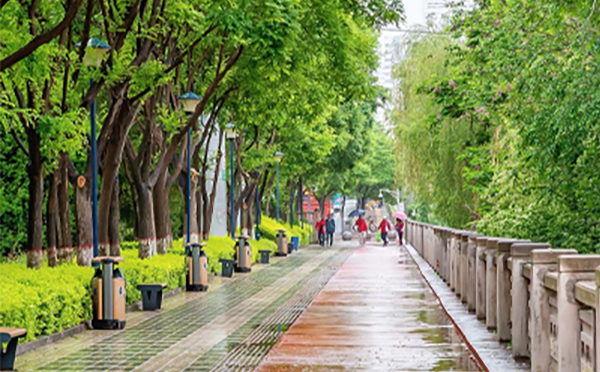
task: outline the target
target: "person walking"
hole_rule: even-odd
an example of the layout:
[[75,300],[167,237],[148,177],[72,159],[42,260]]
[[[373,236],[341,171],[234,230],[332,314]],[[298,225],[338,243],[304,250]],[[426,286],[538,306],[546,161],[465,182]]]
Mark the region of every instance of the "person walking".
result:
[[326,221],[325,220],[326,240],[326,245],[328,242],[329,246],[333,246],[333,241],[335,230],[335,222],[333,218],[333,213],[330,213]]
[[378,228],[381,232],[381,237],[383,241],[383,246],[387,246],[388,244],[387,236],[389,231],[391,230],[391,226],[388,220],[387,221],[387,216],[384,216]]
[[325,242],[325,220],[321,217],[317,223],[316,222],[315,228],[318,234],[318,238],[320,246],[324,246]]
[[359,233],[359,242],[360,246],[364,246],[365,244],[367,232],[367,225],[362,215],[359,215],[357,220],[355,224]]
[[398,238],[398,244],[399,246],[403,245],[403,231],[404,225],[403,221],[399,218],[396,218],[395,228],[397,232]]

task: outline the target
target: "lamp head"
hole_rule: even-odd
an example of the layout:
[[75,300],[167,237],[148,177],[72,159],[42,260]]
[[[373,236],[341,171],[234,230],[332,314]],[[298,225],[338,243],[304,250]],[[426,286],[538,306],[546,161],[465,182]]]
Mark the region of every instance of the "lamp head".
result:
[[[90,38],[87,42],[84,55],[83,62],[85,66],[92,67],[99,67],[101,64],[103,56],[112,48],[108,44],[101,40],[97,38]],[[80,47],[82,43],[77,43],[75,47]]]
[[227,139],[232,140],[236,138],[237,136],[237,134],[235,130],[235,125],[232,123],[228,123],[225,128],[226,136]]
[[194,112],[196,107],[200,102],[201,101],[201,97],[196,94],[192,92],[187,92],[179,97],[182,107],[187,114],[190,114]]
[[383,197],[383,195],[381,191],[378,196],[378,198],[382,199]]
[[280,163],[284,155],[285,154],[279,151],[277,151],[274,155],[274,157],[277,163]]

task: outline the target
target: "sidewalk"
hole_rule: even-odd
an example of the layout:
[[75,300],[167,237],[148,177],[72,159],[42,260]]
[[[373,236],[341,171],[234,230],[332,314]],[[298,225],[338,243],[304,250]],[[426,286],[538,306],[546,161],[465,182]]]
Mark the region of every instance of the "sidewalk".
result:
[[167,300],[162,311],[154,312],[135,312],[127,315],[127,328],[122,331],[103,331],[91,330],[18,357],[16,367],[20,372],[35,371],[205,371],[217,369],[253,370],[269,349],[323,287],[352,251],[338,244],[330,249],[311,247],[305,248],[285,258],[277,258],[269,266],[258,266],[249,274],[236,274],[234,280],[224,280],[220,285],[216,283],[207,293],[183,293]]
[[406,250],[393,246],[383,248],[379,243],[355,250],[315,299],[268,354],[256,371],[262,372],[337,371],[470,371],[477,369],[460,338],[439,306]]

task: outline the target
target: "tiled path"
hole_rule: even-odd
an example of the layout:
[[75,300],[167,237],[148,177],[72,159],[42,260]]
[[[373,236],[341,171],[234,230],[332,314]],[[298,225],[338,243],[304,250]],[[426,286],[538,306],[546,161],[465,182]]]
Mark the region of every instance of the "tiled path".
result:
[[357,249],[332,278],[325,287],[268,354],[256,371],[262,372],[337,371],[456,371],[477,370],[475,365],[449,321],[441,311],[437,302],[405,249],[401,250],[397,247],[383,247],[379,244]]
[[20,372],[33,371],[192,371],[227,370],[251,371],[260,360],[338,269],[352,251],[339,245],[330,249],[306,248],[285,258],[276,259],[271,265],[261,267],[249,274],[238,274],[236,279],[215,286],[207,293],[184,293],[166,301],[165,308],[160,312],[133,313],[128,315],[127,328],[122,331],[87,331],[77,336],[17,357],[16,367]]
[[258,371],[441,371],[474,370],[473,361],[406,252],[395,247],[384,248],[379,244],[356,249],[356,241],[345,243],[337,242],[333,248],[308,247],[285,258],[275,258],[270,265],[256,265],[251,274],[239,274],[233,279],[215,278],[208,293],[183,293],[165,301],[163,310],[158,312],[136,312],[128,314],[126,330],[120,331],[86,331],[76,336],[19,356],[16,367],[20,371],[253,371],[258,366]]

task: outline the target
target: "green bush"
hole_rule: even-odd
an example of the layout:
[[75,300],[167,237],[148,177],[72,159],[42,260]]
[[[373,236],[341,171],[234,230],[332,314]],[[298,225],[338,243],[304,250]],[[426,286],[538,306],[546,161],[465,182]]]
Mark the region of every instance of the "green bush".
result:
[[283,229],[287,230],[287,234],[290,239],[293,236],[298,236],[300,245],[309,244],[311,237],[313,233],[313,227],[308,223],[304,223],[304,229],[302,229],[300,225],[295,225],[292,227],[286,223],[279,223],[272,219],[262,215],[260,227],[261,238],[265,238],[276,242],[276,238],[277,230]]
[[[23,341],[31,341],[42,335],[49,335],[79,324],[92,317],[90,284],[94,269],[90,267],[81,267],[74,264],[66,264],[50,269],[45,261],[42,268],[38,270],[27,269],[24,259],[16,262],[0,264],[0,322],[2,326],[25,328],[29,331]],[[123,262],[118,265],[122,270],[127,282],[127,305],[140,301],[141,294],[136,288],[138,284],[146,282],[165,282],[170,290],[183,286],[187,277],[184,257],[185,251],[181,239],[175,241],[169,253],[142,260],[138,258],[137,242],[121,242]],[[217,273],[221,271],[220,258],[233,259],[235,252],[235,242],[229,237],[209,237],[206,249],[210,273]],[[267,250],[276,251],[275,234],[271,232],[271,239],[265,233],[260,241],[250,241],[253,262],[259,261],[259,250]],[[298,227],[290,228],[265,217],[263,221],[267,220],[265,227],[271,231],[281,228],[291,231],[292,235],[300,236],[302,242],[310,235],[310,228],[302,230]]]
[[[90,267],[81,267],[74,264],[66,264],[53,268],[45,266],[38,270],[27,269],[24,262],[0,264],[0,317],[0,324],[4,326],[25,328],[29,331],[23,341],[31,341],[42,335],[49,335],[79,324],[92,317],[90,284],[94,269]],[[137,284],[145,282],[165,282],[170,290],[185,284],[185,264],[182,255],[170,253],[141,261],[137,256],[137,250],[124,250],[122,254],[126,261],[119,264],[127,281],[127,304],[132,304],[140,300],[141,294],[136,288]]]
[[38,270],[27,269],[25,264],[19,263],[2,263],[0,267],[0,299],[0,322],[3,326],[25,328],[29,331],[23,341],[31,341],[42,335],[48,335],[78,324],[83,321],[91,318],[91,306],[90,281],[93,274],[93,269],[89,267],[81,267],[71,264],[66,264],[56,268],[50,268],[45,266]]

